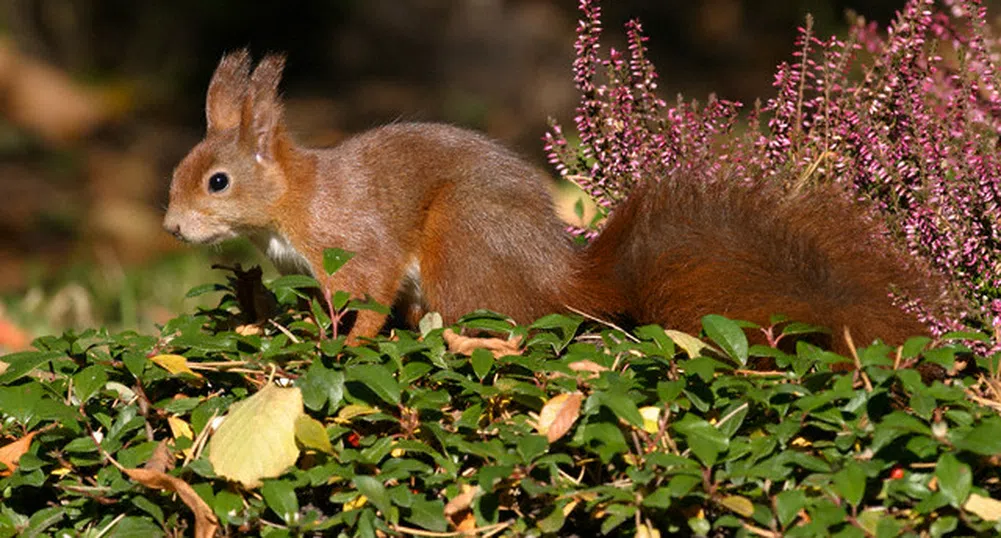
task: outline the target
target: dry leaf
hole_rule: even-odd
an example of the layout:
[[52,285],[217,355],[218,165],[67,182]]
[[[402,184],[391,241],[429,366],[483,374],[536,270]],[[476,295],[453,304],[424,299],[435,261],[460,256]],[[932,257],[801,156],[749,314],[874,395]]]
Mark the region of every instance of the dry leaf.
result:
[[190,369],[186,358],[180,355],[172,354],[161,354],[153,357],[150,360],[170,373],[176,375],[180,373],[184,373],[189,374],[197,378],[202,378],[201,374],[199,374]]
[[218,529],[218,521],[208,504],[195,492],[189,484],[182,480],[162,472],[145,469],[123,469],[123,472],[133,480],[153,489],[163,489],[176,493],[180,498],[193,512],[195,519],[195,530],[194,537],[199,538],[212,538]]
[[233,405],[225,419],[211,438],[208,449],[208,457],[218,475],[240,483],[249,488],[259,487],[261,479],[279,476],[298,459],[299,450],[295,442],[295,421],[304,414],[302,395],[299,387],[281,388],[269,383],[254,395]]
[[998,521],[1001,517],[1001,502],[992,498],[979,495],[975,493],[971,493],[963,506],[966,511],[970,512],[987,521]]
[[463,536],[473,536],[477,528],[476,525],[476,519],[472,511],[468,511],[465,515],[456,525],[456,531],[463,533]]
[[[186,438],[192,441],[194,440],[194,434],[189,424],[182,419],[176,416],[171,416],[167,418],[168,424],[171,430],[172,436],[175,440],[182,438]],[[185,456],[186,457],[190,458],[192,454],[192,448],[190,447],[182,451]]]
[[35,431],[28,434],[23,437],[0,448],[0,462],[6,466],[6,469],[0,469],[0,477],[9,476],[17,467],[18,462],[21,456],[27,452],[30,447],[30,444],[33,438],[39,432]]
[[572,362],[568,366],[572,371],[585,372],[589,372],[595,374],[600,374],[601,372],[608,371],[608,368],[590,360],[580,360]]
[[560,394],[552,398],[545,404],[540,412],[537,427],[538,432],[546,436],[549,443],[553,443],[569,431],[578,418],[583,396],[580,392]]
[[447,503],[444,509],[444,515],[448,517],[470,508],[472,503],[476,496],[481,490],[478,485],[474,486],[466,484],[461,485],[462,492]]
[[175,467],[175,457],[167,445],[165,440],[158,443],[151,456],[144,465],[143,468],[150,471],[167,472]]
[[520,347],[522,342],[521,337],[514,337],[508,340],[497,338],[488,338],[470,337],[457,334],[451,329],[446,329],[443,333],[443,337],[448,347],[449,351],[460,355],[469,356],[477,349],[487,349],[497,358],[508,355],[521,355]]
[[258,324],[246,324],[242,325],[238,325],[233,331],[242,336],[254,336],[263,334],[263,328]]

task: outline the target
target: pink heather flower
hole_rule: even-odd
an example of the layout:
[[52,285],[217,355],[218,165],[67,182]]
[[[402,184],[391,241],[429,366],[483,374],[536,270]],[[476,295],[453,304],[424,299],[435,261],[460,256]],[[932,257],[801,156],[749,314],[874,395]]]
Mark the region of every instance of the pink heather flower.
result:
[[[909,0],[884,32],[873,23],[857,20],[846,39],[815,37],[810,17],[799,31],[791,61],[778,65],[773,82],[776,94],[746,113],[747,129],[733,132],[743,105],[713,97],[703,104],[678,98],[671,106],[657,95],[657,73],[647,57],[642,27],[637,20],[626,23],[627,49],[601,52],[601,12],[597,0],[581,0],[574,64],[575,81],[581,97],[574,120],[579,143],[571,144],[555,121],[544,137],[546,153],[560,175],[580,185],[602,208],[611,208],[625,197],[635,182],[676,170],[727,170],[749,182],[791,177],[801,182],[833,182],[843,185],[852,196],[868,202],[891,238],[942,274],[948,275],[967,302],[963,312],[931,312],[923,305],[900,299],[938,332],[964,327],[1001,329],[1001,158],[1001,74],[996,66],[1001,54],[1001,39],[992,35],[980,0],[943,0],[944,9],[937,9],[933,0]],[[979,351],[1001,351],[1001,344],[993,343]]]

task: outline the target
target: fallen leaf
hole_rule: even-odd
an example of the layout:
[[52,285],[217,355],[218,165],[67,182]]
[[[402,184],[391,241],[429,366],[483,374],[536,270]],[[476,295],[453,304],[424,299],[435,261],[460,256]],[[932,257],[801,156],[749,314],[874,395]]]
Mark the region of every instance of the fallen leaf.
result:
[[522,342],[521,337],[515,337],[508,340],[497,338],[492,338],[470,337],[457,334],[451,329],[446,329],[443,333],[443,337],[450,351],[457,354],[467,356],[471,355],[474,350],[479,349],[487,349],[497,358],[508,355],[521,355],[520,347]]
[[146,462],[142,468],[153,471],[166,472],[175,467],[175,458],[165,440],[158,443],[151,456]]
[[[176,416],[169,416],[167,420],[172,433],[172,436],[175,440],[183,438],[193,441],[194,437],[193,431],[188,423],[182,419]],[[192,453],[192,449],[190,446],[182,451],[185,457],[191,457]]]
[[540,412],[537,424],[537,431],[546,436],[549,443],[553,443],[567,433],[579,417],[579,413],[583,397],[582,392],[560,394],[547,401]]
[[573,371],[584,372],[589,372],[595,374],[600,374],[601,372],[608,371],[608,368],[590,360],[579,360],[571,363],[567,366]]
[[254,395],[232,405],[227,416],[209,441],[208,457],[218,475],[240,483],[249,488],[260,487],[261,479],[279,476],[298,459],[299,450],[295,442],[295,425],[298,418],[304,414],[302,395],[299,387],[281,388],[269,383]]
[[466,484],[461,484],[461,488],[462,492],[447,503],[443,512],[446,517],[456,514],[471,507],[472,502],[482,489],[477,485],[473,486]]
[[460,533],[464,536],[474,535],[477,528],[475,515],[469,510],[456,525],[456,531]]
[[180,498],[192,511],[195,518],[195,528],[194,537],[199,538],[209,538],[214,537],[219,526],[217,519],[209,506],[192,488],[189,484],[179,478],[157,471],[146,469],[126,469],[122,471],[133,480],[149,488],[167,490],[176,493]]
[[233,331],[242,336],[254,336],[263,334],[263,328],[258,324],[246,324],[242,325],[238,325]]
[[20,457],[29,450],[31,441],[38,432],[31,432],[23,437],[0,448],[0,462],[7,467],[4,469],[0,469],[0,477],[10,476],[17,467]]
[[975,493],[971,493],[963,506],[966,511],[970,512],[987,521],[996,521],[1001,520],[1001,502],[989,497],[985,497]]
[[201,374],[194,372],[188,365],[187,359],[183,356],[174,354],[162,354],[152,357],[150,360],[170,373],[176,375],[180,373],[189,374],[197,378],[202,378]]

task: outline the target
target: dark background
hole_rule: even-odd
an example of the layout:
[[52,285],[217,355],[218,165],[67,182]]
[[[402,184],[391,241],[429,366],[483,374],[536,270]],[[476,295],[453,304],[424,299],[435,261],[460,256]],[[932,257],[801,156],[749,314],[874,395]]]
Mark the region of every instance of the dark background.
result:
[[[159,229],[171,168],[202,135],[204,90],[222,52],[249,45],[257,56],[267,51],[286,51],[288,62],[284,86],[289,123],[301,141],[319,145],[333,144],[348,133],[398,119],[447,121],[486,131],[542,163],[541,137],[550,116],[569,124],[577,98],[570,69],[577,12],[574,0],[352,0],[260,2],[241,0],[174,0],[170,2],[138,2],[134,0],[4,0],[0,14],[0,293],[15,294],[38,282],[57,281],[68,266],[81,263],[133,267],[181,247]],[[815,16],[817,34],[844,33],[847,8],[886,24],[903,2],[896,0],[695,0],[661,1],[617,0],[604,2],[607,44],[622,44],[622,23],[634,16],[643,21],[665,98],[682,91],[689,98],[704,99],[710,92],[747,103],[769,95],[774,65],[790,57],[796,30],[808,11]]]

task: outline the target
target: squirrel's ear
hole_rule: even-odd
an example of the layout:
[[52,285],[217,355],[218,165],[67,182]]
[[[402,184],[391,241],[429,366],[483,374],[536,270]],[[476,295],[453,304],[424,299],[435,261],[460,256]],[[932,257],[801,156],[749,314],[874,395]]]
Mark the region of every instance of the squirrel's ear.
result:
[[274,158],[278,131],[282,123],[283,109],[278,94],[278,88],[285,63],[285,56],[278,54],[268,54],[258,64],[250,77],[250,86],[242,127],[244,138],[253,147],[257,160],[270,160]]
[[208,131],[220,131],[232,128],[240,125],[243,102],[248,90],[249,82],[250,57],[248,49],[241,49],[224,55],[216,69],[209,86],[206,101],[206,112]]

